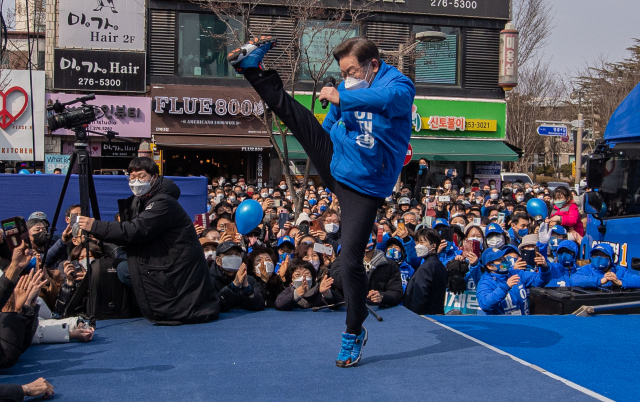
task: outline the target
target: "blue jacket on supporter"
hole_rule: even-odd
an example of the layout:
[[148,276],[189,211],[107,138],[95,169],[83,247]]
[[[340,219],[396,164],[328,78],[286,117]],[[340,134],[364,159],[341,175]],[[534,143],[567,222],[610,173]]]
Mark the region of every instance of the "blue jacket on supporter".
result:
[[551,272],[551,279],[545,287],[569,287],[574,286],[572,282],[572,276],[577,272],[578,268],[575,262],[575,256],[579,255],[579,247],[575,242],[568,240],[564,240],[559,245],[557,250],[559,254],[566,250],[571,251],[574,256],[571,266],[567,267],[563,266],[559,261],[555,262],[548,262]]
[[[571,278],[573,285],[574,286],[586,288],[611,288],[612,284],[610,281],[605,284],[601,284],[601,280],[604,276],[605,273],[596,268],[591,265],[587,265],[580,268]],[[609,271],[615,273],[617,277],[622,283],[622,289],[640,288],[640,275],[631,273],[625,268],[614,265]]]
[[333,154],[331,164],[331,172],[338,181],[364,194],[382,198],[389,196],[396,182],[404,161],[412,131],[412,107],[415,94],[414,84],[396,68],[382,61],[379,70],[369,88],[352,90],[346,90],[343,82],[337,87],[340,94],[340,106],[331,105],[329,112],[323,122],[323,126],[330,134],[333,145]]
[[[538,272],[532,272],[510,269],[508,274],[501,274],[493,273],[488,271],[483,274],[477,288],[477,297],[478,303],[483,312],[488,315],[529,315],[529,293],[527,288],[532,287],[541,287],[545,285],[549,282],[551,276],[551,272],[547,266],[547,270]],[[511,288],[507,284],[508,278],[517,274],[520,278],[520,282]]]
[[407,284],[410,278],[412,277],[415,272],[414,268],[410,266],[407,262],[403,261],[401,262],[403,263],[399,264],[399,268],[401,276],[403,291],[403,293],[406,289]]
[[465,280],[467,284],[467,290],[474,291],[476,290],[482,276],[481,265],[480,259],[479,258],[475,265],[469,265],[469,272],[465,276]]
[[462,255],[462,250],[458,249],[458,247],[452,242],[447,242],[447,246],[442,252],[438,254],[438,256],[440,260],[445,266],[458,255]]

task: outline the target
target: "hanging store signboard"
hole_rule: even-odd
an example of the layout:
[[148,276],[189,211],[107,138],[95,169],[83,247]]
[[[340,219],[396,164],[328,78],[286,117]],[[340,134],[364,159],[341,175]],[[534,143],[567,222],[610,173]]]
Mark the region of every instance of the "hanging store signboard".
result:
[[58,46],[62,48],[128,50],[145,51],[145,0],[58,0],[59,13],[58,17],[59,31]]
[[261,119],[264,114],[264,106],[258,95],[250,88],[212,87],[177,85],[167,85],[159,86],[153,85],[151,93],[151,129],[153,133],[169,135],[169,134],[234,135],[261,137],[269,136]]
[[[0,72],[0,160],[7,161],[34,161],[34,151],[37,161],[44,161],[44,149],[45,95],[44,91],[45,83],[45,71],[32,71],[32,85],[30,85],[30,76],[28,70],[13,70],[5,69]],[[33,120],[32,117],[32,104],[33,106]]]
[[140,52],[125,52],[59,49],[55,48],[54,53],[54,89],[63,90],[125,92],[146,92],[146,53]]

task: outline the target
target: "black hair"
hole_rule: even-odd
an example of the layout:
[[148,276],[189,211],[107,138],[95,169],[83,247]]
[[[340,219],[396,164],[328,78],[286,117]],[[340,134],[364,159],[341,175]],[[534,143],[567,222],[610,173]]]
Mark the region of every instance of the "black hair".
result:
[[159,169],[157,164],[151,158],[145,157],[137,157],[132,160],[129,164],[127,171],[130,175],[133,172],[144,170],[145,171],[152,176],[158,174],[159,176]]
[[[79,204],[73,204],[67,208],[65,212],[65,217],[69,218],[71,214],[71,210],[81,207],[81,205]],[[74,221],[73,223],[75,223]]]
[[555,199],[556,195],[563,195],[567,203],[572,198],[571,194],[569,189],[565,187],[561,186],[557,188],[556,188],[552,195],[552,198]]
[[[295,248],[294,253],[294,257],[302,260],[307,254],[309,250],[309,249],[313,249],[314,245],[312,244],[304,243],[302,242]],[[317,254],[319,258],[320,266],[324,266],[324,257],[321,253],[317,253]],[[304,237],[313,237],[309,235]]]
[[272,263],[276,264],[278,260],[276,254],[273,249],[273,248],[262,245],[256,244],[252,248],[252,252],[248,254],[247,259],[248,262],[247,267],[247,271],[249,275],[256,277],[255,268],[255,260],[259,254],[268,254],[271,259],[272,259]]
[[530,223],[531,220],[528,214],[527,213],[523,213],[519,212],[517,213],[515,213],[512,218],[510,223],[513,224],[513,223],[518,224],[519,221],[522,220],[526,220]]
[[439,234],[435,229],[427,228],[422,228],[416,232],[415,237],[416,242],[428,240],[430,244],[435,245],[436,249],[440,244],[442,242],[442,238]]
[[381,64],[379,51],[377,45],[372,41],[365,37],[360,36],[348,39],[336,46],[333,52],[334,59],[339,63],[342,58],[351,55],[355,56],[360,64],[373,60],[377,60],[379,65]]

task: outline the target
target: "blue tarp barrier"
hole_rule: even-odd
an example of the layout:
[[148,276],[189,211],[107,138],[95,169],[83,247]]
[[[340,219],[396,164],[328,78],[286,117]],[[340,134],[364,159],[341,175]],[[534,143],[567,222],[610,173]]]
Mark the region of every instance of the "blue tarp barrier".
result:
[[[0,174],[0,220],[16,216],[23,216],[26,220],[33,211],[43,211],[52,223],[56,207],[65,177],[61,175],[46,174],[32,175]],[[127,176],[95,175],[94,179],[99,209],[102,220],[113,221],[115,215],[118,211],[117,199],[127,198],[132,195],[128,185]],[[206,213],[207,197],[207,179],[203,177],[166,177],[176,183],[181,191],[179,202],[193,220],[195,214]],[[59,222],[64,222],[64,212],[68,206],[79,203],[78,175],[72,175],[68,186],[57,226],[57,234],[61,233],[65,226]]]

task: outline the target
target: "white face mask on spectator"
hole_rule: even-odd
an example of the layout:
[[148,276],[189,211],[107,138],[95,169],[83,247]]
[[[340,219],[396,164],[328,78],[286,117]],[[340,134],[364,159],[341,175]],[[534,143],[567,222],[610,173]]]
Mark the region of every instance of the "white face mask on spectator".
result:
[[[263,263],[265,264],[264,265],[267,276],[271,276],[273,274],[274,270],[274,265],[272,262],[268,261],[267,261]],[[256,273],[257,275],[261,275],[261,269],[262,271],[261,265],[258,265],[254,268],[256,269]]]
[[266,198],[270,195],[267,193],[262,193],[260,194],[262,198]]
[[242,257],[235,255],[229,255],[231,256],[226,256],[222,257],[222,268],[228,271],[238,271],[240,267],[242,264]]
[[320,266],[320,261],[318,260],[313,260],[309,261],[312,265],[316,271],[317,272]]
[[492,200],[496,200],[498,198],[498,194],[490,194],[490,199]]
[[[79,260],[80,265],[86,270],[87,270],[87,262],[86,258],[84,258]],[[96,259],[92,258],[89,258],[89,265],[93,264],[91,263]]]
[[505,245],[504,236],[498,234],[489,237],[485,240],[487,241],[487,245],[492,248],[500,248]]
[[418,243],[415,247],[415,250],[418,257],[424,257],[428,255],[429,253],[429,248],[423,245],[419,244]]
[[208,261],[211,261],[215,259],[215,251],[209,250],[204,253],[205,257]]
[[330,234],[336,233],[339,229],[339,225],[334,223],[328,223],[324,225],[326,233],[332,233]]

